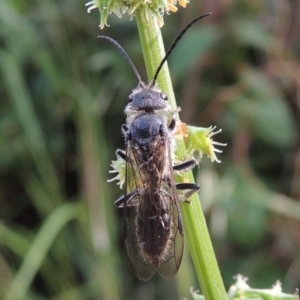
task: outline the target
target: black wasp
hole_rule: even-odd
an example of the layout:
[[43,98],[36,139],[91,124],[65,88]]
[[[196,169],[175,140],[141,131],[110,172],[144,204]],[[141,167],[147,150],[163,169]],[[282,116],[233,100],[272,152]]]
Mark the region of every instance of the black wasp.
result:
[[131,66],[138,79],[138,85],[128,97],[128,103],[125,109],[126,123],[122,127],[126,145],[126,151],[116,150],[117,156],[126,161],[126,171],[125,194],[115,201],[115,205],[124,210],[124,232],[127,254],[131,265],[137,277],[142,280],[146,281],[150,279],[156,271],[167,279],[175,275],[180,265],[183,251],[183,227],[179,200],[184,200],[199,189],[199,185],[192,183],[175,183],[174,171],[183,171],[193,168],[197,162],[193,159],[174,165],[172,164],[174,153],[174,138],[173,134],[176,127],[176,120],[174,116],[177,111],[172,112],[169,104],[167,95],[156,86],[156,80],[163,65],[182,36],[195,22],[210,14],[206,14],[195,19],[184,28],[174,42],[158,67],[153,80],[148,84],[144,83],[131,60],[123,48],[112,38],[105,36],[98,36],[108,40],[116,46]]

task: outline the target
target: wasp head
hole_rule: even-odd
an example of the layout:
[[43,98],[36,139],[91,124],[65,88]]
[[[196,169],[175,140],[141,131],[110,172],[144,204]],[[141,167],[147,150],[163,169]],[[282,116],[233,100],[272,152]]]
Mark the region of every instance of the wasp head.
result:
[[162,92],[161,91],[161,90],[155,87],[139,85],[139,86],[132,91],[128,98],[128,103],[126,109],[130,110],[131,111],[139,111],[152,112],[155,110],[160,110],[165,109],[169,107],[168,98],[166,94]]

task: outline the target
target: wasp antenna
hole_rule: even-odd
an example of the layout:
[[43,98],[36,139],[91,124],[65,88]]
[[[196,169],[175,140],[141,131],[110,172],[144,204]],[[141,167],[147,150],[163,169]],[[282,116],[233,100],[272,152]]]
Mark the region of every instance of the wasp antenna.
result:
[[173,43],[167,52],[165,56],[158,67],[153,79],[153,80],[150,86],[153,87],[155,84],[158,76],[161,70],[163,65],[166,61],[179,41],[182,37],[187,31],[191,26],[201,19],[212,14],[213,13],[209,13],[199,16],[193,20],[182,30]]
[[98,38],[102,38],[107,40],[113,44],[121,53],[128,63],[134,72],[137,78],[138,78],[139,84],[142,84],[142,81],[140,75],[132,61],[129,57],[128,55],[121,45],[113,39],[107,36],[98,36]]

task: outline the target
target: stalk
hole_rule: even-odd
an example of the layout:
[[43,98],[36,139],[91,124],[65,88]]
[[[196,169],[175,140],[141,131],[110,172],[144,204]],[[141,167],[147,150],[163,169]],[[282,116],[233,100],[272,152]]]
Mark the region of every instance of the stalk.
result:
[[[227,299],[226,293],[220,273],[212,245],[208,231],[205,219],[200,203],[199,195],[196,192],[190,199],[190,203],[182,203],[181,207],[184,221],[184,226],[186,238],[197,274],[200,286],[206,299],[221,300]],[[157,23],[157,18],[145,9],[138,9],[136,12],[136,17],[141,43],[149,81],[151,81],[159,64],[165,55],[164,45],[160,29]],[[166,62],[161,71],[157,81],[158,85],[167,95],[172,108],[176,109],[176,102],[171,80],[167,64]],[[184,160],[187,156],[185,145],[183,140],[178,140],[176,153],[179,160]],[[185,182],[194,182],[192,172],[185,172],[180,179]]]

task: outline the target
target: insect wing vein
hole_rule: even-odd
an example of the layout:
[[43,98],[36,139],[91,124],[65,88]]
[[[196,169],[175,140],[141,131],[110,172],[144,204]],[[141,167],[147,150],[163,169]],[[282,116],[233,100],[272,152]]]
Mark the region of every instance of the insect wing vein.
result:
[[168,247],[169,247],[164,259],[158,271],[163,277],[168,278],[172,277],[177,271],[180,265],[182,257],[184,244],[182,223],[181,212],[179,204],[178,196],[175,183],[172,160],[170,143],[167,143],[166,148],[166,162],[168,171],[165,185],[169,191],[170,197],[169,196],[170,206],[170,214],[172,222],[171,227],[171,234]]
[[143,200],[143,191],[146,186],[145,179],[138,165],[138,161],[136,155],[132,150],[130,141],[127,141],[126,146],[126,155],[130,158],[126,164],[126,182],[125,195],[130,193],[131,190],[137,190],[141,191],[138,193],[134,202],[136,205],[132,206],[124,205],[124,229],[125,245],[127,254],[130,264],[136,275],[140,280],[147,281],[151,278],[156,271],[156,269],[152,267],[152,265],[147,262],[141,250],[140,243],[137,230],[137,222],[138,208],[141,204]]

